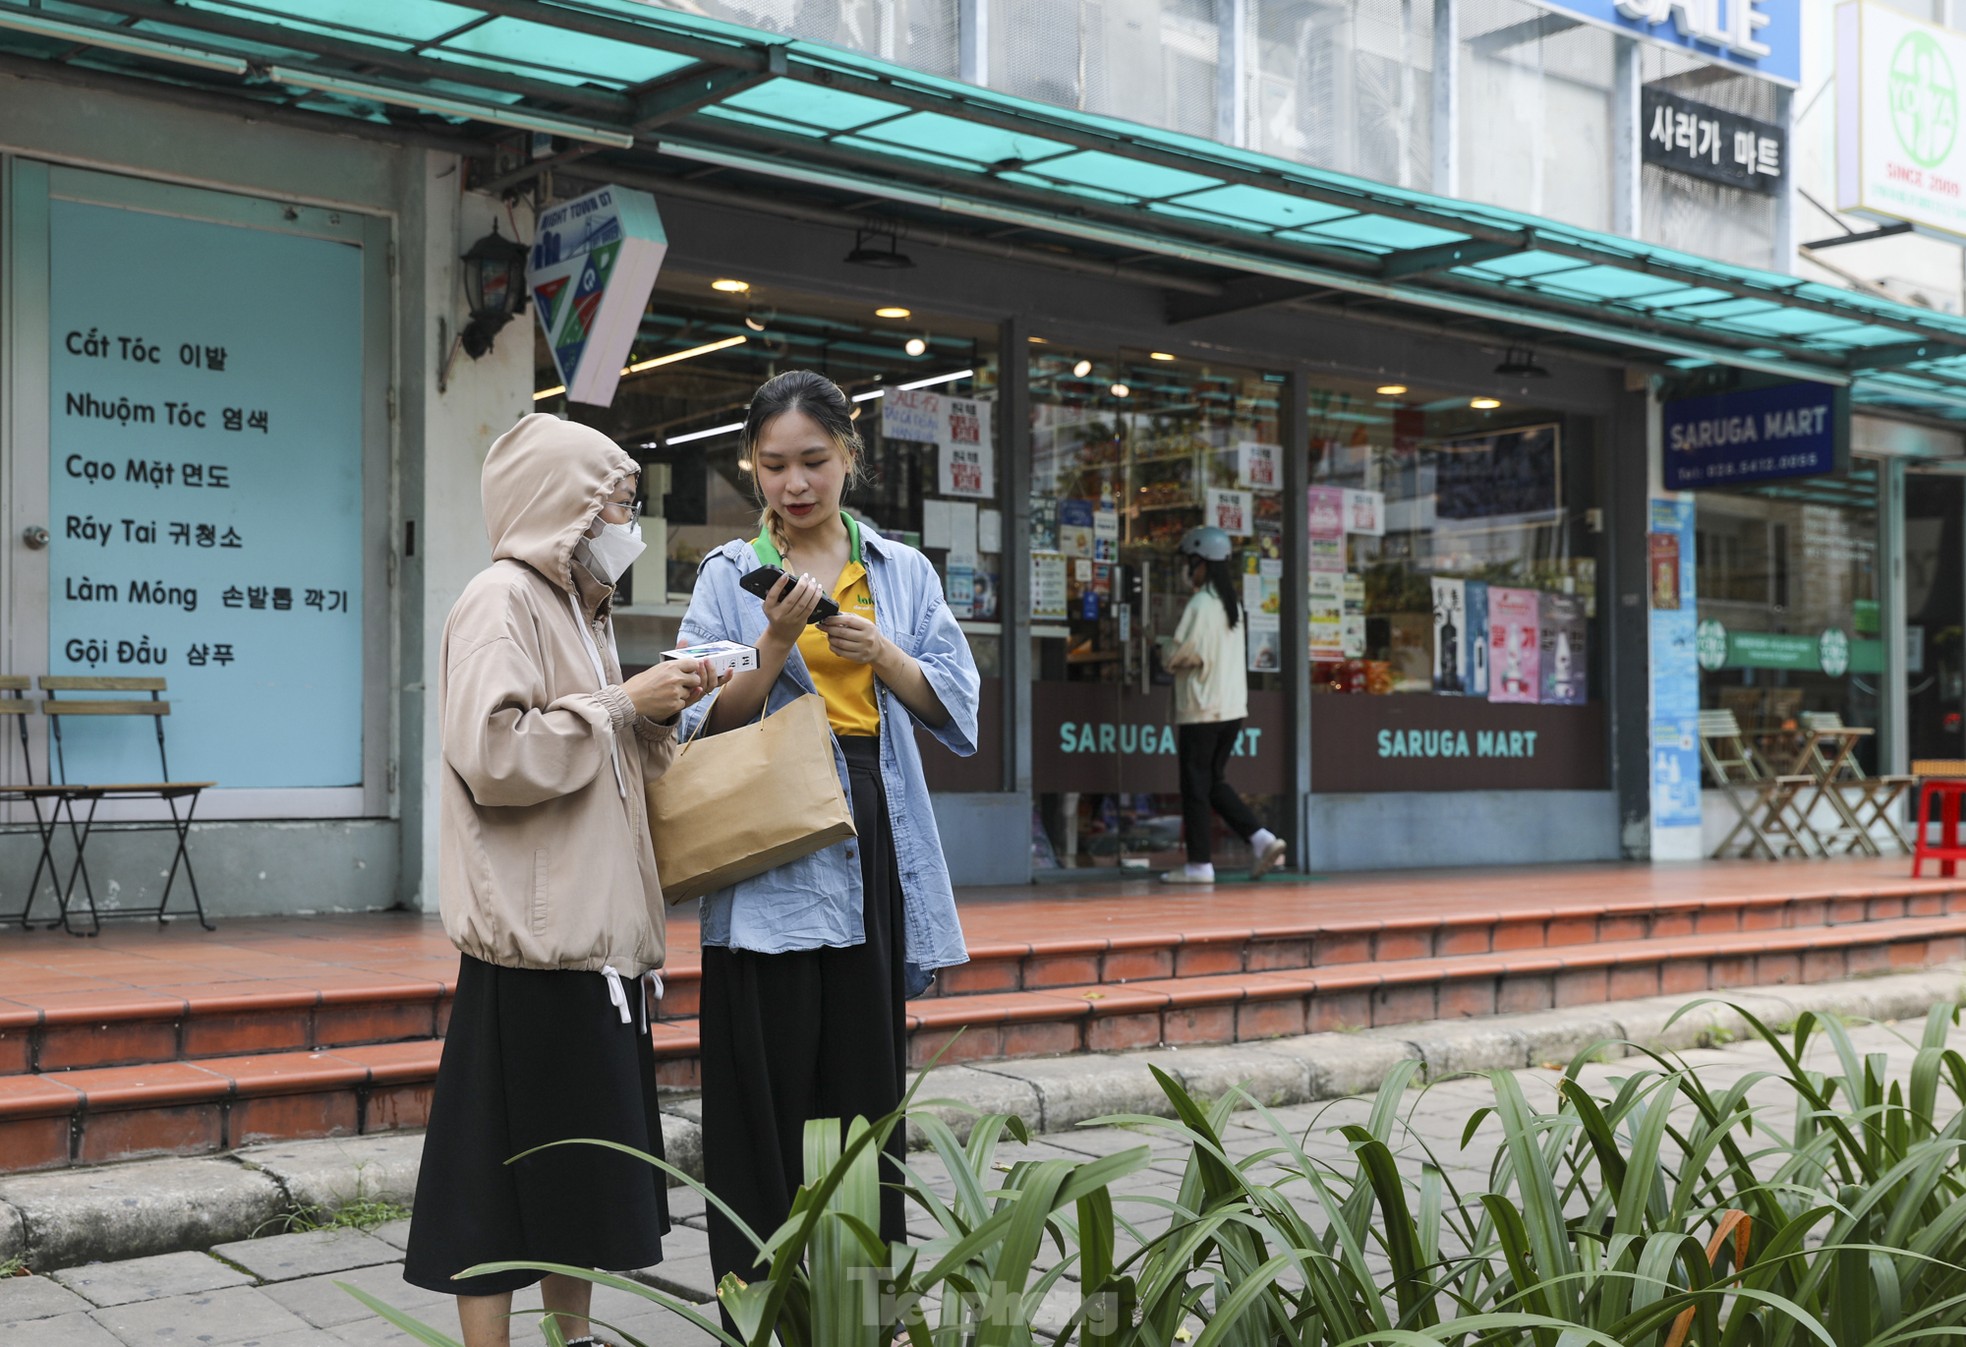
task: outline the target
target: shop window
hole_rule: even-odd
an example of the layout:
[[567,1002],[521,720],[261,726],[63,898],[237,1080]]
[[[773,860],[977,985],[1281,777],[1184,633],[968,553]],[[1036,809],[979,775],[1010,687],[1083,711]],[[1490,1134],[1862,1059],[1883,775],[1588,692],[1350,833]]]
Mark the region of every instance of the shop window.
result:
[[[626,579],[616,614],[623,665],[644,667],[673,645],[703,557],[729,541],[757,535],[760,508],[739,433],[752,392],[778,372],[810,368],[834,380],[854,401],[868,476],[848,491],[844,507],[885,535],[921,549],[935,566],[948,601],[967,633],[984,681],[979,754],[961,761],[940,750],[925,755],[932,786],[987,791],[1002,789],[1000,608],[1003,532],[995,409],[997,370],[994,327],[916,312],[897,302],[885,318],[873,306],[751,286],[735,293],[711,288],[724,278],[667,273],[651,300],[632,362],[695,352],[623,379],[612,405],[598,409],[546,397],[537,408],[566,414],[609,433],[643,464],[645,554]],[[542,389],[560,384],[542,343],[537,378]]]
[[[1846,475],[1786,482],[1750,490],[1701,492],[1695,515],[1701,706],[1733,711],[1740,726],[1779,758],[1785,737],[1814,715],[1833,715],[1852,728],[1876,729],[1883,664],[1877,569],[1876,468],[1870,460],[1858,459]],[[1876,771],[1876,744],[1865,737],[1854,752],[1865,771]]]
[[1372,386],[1333,382],[1311,394],[1308,582],[1313,705],[1312,789],[1321,792],[1472,789],[1601,788],[1605,781],[1602,716],[1596,666],[1597,556],[1585,521],[1592,505],[1586,459],[1565,420],[1556,413],[1391,384]]
[[[1171,637],[1192,594],[1176,548],[1188,529],[1210,522],[1232,534],[1233,562],[1240,578],[1249,711],[1228,780],[1272,827],[1284,827],[1289,791],[1278,599],[1285,517],[1278,415],[1283,385],[1279,377],[1137,353],[1075,351],[1047,344],[1033,349],[1030,371],[1032,413],[1033,743],[1040,820],[1034,843],[1037,867],[1120,866],[1165,867],[1183,856],[1171,676],[1162,666],[1158,638]],[[1217,863],[1232,868],[1249,862],[1241,839],[1220,829],[1214,840]]]

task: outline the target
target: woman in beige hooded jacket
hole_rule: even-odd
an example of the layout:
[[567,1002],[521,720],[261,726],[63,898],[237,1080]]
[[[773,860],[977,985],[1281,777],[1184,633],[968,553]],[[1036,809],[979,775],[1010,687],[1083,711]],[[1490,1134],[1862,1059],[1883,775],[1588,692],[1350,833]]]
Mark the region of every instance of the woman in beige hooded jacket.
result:
[[[649,837],[643,787],[669,765],[674,717],[708,691],[695,661],[672,660],[625,679],[614,648],[609,610],[614,583],[642,548],[634,523],[638,465],[609,438],[591,428],[534,413],[493,444],[482,471],[484,511],[494,562],[468,585],[447,619],[438,667],[442,744],[440,901],[446,930],[462,954],[456,997],[434,1092],[404,1276],[415,1286],[456,1293],[467,1347],[506,1347],[511,1292],[543,1278],[528,1272],[458,1278],[471,1265],[509,1259],[624,1271],[657,1262],[667,1219],[664,1178],[648,1164],[600,1147],[562,1146],[508,1165],[522,1151],[564,1138],[601,1138],[659,1154],[662,1147],[646,1004],[664,957],[664,908]],[[587,1334],[588,1282],[546,1274],[542,1297],[571,1341]]]

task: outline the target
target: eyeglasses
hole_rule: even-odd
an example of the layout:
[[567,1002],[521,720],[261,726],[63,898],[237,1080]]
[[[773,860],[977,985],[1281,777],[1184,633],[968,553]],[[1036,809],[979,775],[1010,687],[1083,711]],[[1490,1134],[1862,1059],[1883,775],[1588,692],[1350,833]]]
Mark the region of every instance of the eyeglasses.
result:
[[610,510],[627,510],[628,516],[627,520],[607,520],[607,522],[632,525],[636,523],[643,511],[644,502],[639,498],[629,502],[610,501],[603,504],[602,510],[603,516]]

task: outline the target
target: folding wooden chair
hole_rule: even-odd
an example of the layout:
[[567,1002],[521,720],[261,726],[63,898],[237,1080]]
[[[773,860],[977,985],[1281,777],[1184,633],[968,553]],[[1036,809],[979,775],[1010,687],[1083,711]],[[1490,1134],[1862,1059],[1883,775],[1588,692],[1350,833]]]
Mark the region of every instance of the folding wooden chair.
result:
[[44,795],[34,780],[27,720],[29,716],[41,709],[39,700],[24,695],[31,687],[31,679],[25,675],[0,675],[0,717],[12,717],[16,725],[21,753],[22,779],[19,784],[0,788],[0,802],[28,804],[33,813],[34,827],[40,844],[37,864],[26,890],[27,897],[18,915],[3,920],[7,922],[18,921],[24,928],[30,924],[30,915],[43,871],[47,874],[52,885],[58,882],[52,851],[56,822],[52,815],[43,816],[40,805]]
[[[1873,776],[1866,774],[1853,754],[1845,755],[1830,787],[1841,800],[1843,788],[1850,787],[1857,797],[1848,803],[1850,822],[1874,843],[1877,834],[1876,825],[1882,822],[1886,836],[1895,842],[1906,855],[1914,849],[1894,809],[1917,784],[1919,777],[1907,774],[1884,774]],[[1801,719],[1805,729],[1839,731],[1845,728],[1839,712],[1803,712]],[[1827,776],[1835,765],[1824,742],[1812,744],[1813,759],[1818,771]]]
[[1820,847],[1801,815],[1797,799],[1816,783],[1812,776],[1775,773],[1757,750],[1748,743],[1733,712],[1726,710],[1703,710],[1698,714],[1702,756],[1711,777],[1738,814],[1738,821],[1711,855],[1724,857],[1744,830],[1748,834],[1740,854],[1745,857],[1762,851],[1773,861],[1792,851],[1805,857],[1820,854]]
[[[215,781],[171,781],[163,726],[172,704],[162,698],[167,681],[152,677],[41,676],[38,686],[47,696],[42,709],[49,718],[56,780],[46,787],[32,788],[52,795],[76,850],[66,883],[58,893],[61,925],[75,935],[98,935],[104,918],[152,917],[161,923],[168,920],[168,901],[181,869],[191,890],[194,915],[205,930],[215,929],[205,916],[188,850],[189,830],[200,794]],[[102,912],[97,907],[86,862],[86,851],[101,803],[113,800],[164,800],[169,813],[168,821],[119,825],[119,832],[172,831],[177,844],[164,888],[155,909]],[[154,725],[161,779],[150,782],[112,783],[70,783],[67,778],[62,733],[62,720],[71,717],[148,717]],[[73,902],[78,878],[91,922],[89,931],[77,931],[72,924]],[[64,693],[149,693],[148,697],[121,697],[62,701],[59,694]]]

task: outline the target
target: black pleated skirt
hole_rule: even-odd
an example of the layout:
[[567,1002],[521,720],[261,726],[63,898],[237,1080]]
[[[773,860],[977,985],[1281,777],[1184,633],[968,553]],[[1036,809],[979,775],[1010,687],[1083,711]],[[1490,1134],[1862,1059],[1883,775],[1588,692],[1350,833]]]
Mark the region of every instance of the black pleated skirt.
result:
[[453,1010],[434,1090],[406,1257],[405,1280],[424,1289],[460,1295],[492,1295],[532,1285],[544,1274],[517,1271],[458,1280],[457,1273],[482,1262],[523,1260],[615,1271],[635,1270],[660,1261],[662,1235],[669,1229],[665,1174],[642,1160],[600,1147],[563,1146],[508,1165],[509,1159],[544,1143],[577,1138],[610,1140],[662,1157],[654,1052],[640,1017],[640,987],[624,980],[633,1022],[624,1025],[602,973],[506,968],[463,955]]
[[[768,954],[714,947],[702,950],[701,1029],[704,1164],[707,1185],[765,1239],[786,1219],[802,1176],[804,1124],[813,1118],[880,1118],[900,1105],[906,1074],[903,895],[879,765],[879,740],[869,737],[843,737],[863,885],[865,942],[856,946]],[[710,1258],[717,1280],[730,1272],[755,1280],[754,1249],[714,1206],[709,1213]],[[899,1189],[883,1187],[879,1234],[890,1243],[905,1238],[905,1209]],[[897,1183],[906,1130],[894,1130],[880,1181]]]

